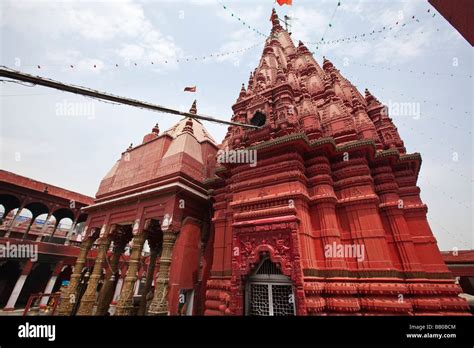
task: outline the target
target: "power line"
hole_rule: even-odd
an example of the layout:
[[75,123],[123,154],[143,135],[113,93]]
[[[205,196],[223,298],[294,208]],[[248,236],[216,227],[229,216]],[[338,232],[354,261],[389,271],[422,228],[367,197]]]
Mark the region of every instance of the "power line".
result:
[[[194,119],[198,119],[217,123],[258,129],[260,127],[249,124],[220,120],[210,116],[203,115],[184,112],[166,107],[134,99],[118,96],[84,87],[67,84],[57,81],[45,78],[39,76],[35,76],[18,71],[10,69],[4,66],[0,66],[0,76],[24,82],[42,86],[94,98],[127,105],[140,108],[187,117]],[[11,82],[19,83],[18,81],[12,81]]]

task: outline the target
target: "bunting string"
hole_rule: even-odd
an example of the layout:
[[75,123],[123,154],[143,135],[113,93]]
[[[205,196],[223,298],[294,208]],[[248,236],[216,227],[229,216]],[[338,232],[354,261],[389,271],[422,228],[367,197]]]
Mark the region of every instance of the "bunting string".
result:
[[[246,52],[262,45],[266,41],[262,41],[251,46],[244,48],[230,51],[213,53],[205,55],[199,56],[188,55],[179,57],[157,60],[152,60],[148,63],[143,63],[128,61],[121,63],[110,61],[104,64],[92,63],[88,66],[91,70],[103,67],[114,68],[126,67],[131,68],[143,66],[165,65],[173,62],[180,63],[205,61],[221,57],[224,57]],[[81,63],[75,62],[71,62],[68,64],[42,64],[44,63],[36,64],[20,64],[24,67],[35,67],[36,69],[57,68],[63,68],[71,70],[78,69]],[[97,59],[98,61],[103,62],[101,59]]]
[[[451,111],[457,111],[466,115],[471,115],[472,117],[472,112],[464,110],[462,110],[456,107],[450,106],[449,109]],[[433,101],[426,99],[422,98],[420,102],[425,103],[438,107],[442,106],[437,101]],[[383,87],[379,87],[380,89],[388,92],[389,93],[394,93],[403,97],[407,97],[404,93],[394,90],[389,90],[382,86]],[[462,128],[461,126],[453,124],[451,124],[452,127],[457,129],[458,128]]]
[[[434,219],[431,213],[428,217],[428,221],[431,223],[439,229],[446,235],[449,236],[450,240],[456,242],[460,244],[460,246],[466,247],[470,250],[472,250],[472,239],[471,241],[465,240],[461,240],[458,233],[454,233],[449,231],[440,224],[438,220]],[[455,226],[455,230],[458,231],[463,230],[456,227]],[[435,236],[435,238],[438,233],[434,232]]]
[[[442,124],[442,125],[451,127],[451,128],[461,132],[467,132],[468,135],[472,135],[472,128],[467,128],[463,126],[449,122],[444,118],[435,116],[431,113],[427,114],[419,112],[421,114],[415,115],[421,119],[425,119],[434,120]],[[394,90],[389,90],[382,87],[378,87],[379,88],[388,92],[389,93],[394,93],[403,97],[410,97],[405,94],[398,92]],[[422,104],[429,104],[437,107],[438,109],[441,105],[437,102],[431,102],[425,99],[421,99]],[[453,112],[457,109],[449,105],[449,110]],[[409,103],[420,103],[417,101],[412,101],[406,101]],[[370,89],[374,91],[377,87],[372,86]],[[470,113],[465,110],[463,113],[467,115]]]
[[319,42],[319,43],[323,43],[326,36],[330,28],[332,28],[332,26],[333,20],[339,7],[340,7],[341,3],[342,2],[338,1],[334,10],[329,21],[328,25],[325,30]]
[[[395,29],[399,29],[399,31],[407,27],[416,23],[420,23],[422,21],[415,15],[411,15],[413,16],[408,16],[408,20],[404,22],[400,22],[400,20],[395,21],[390,24],[383,26],[380,28],[369,31],[352,36],[349,36],[328,41],[321,40],[317,42],[308,42],[308,44],[315,45],[328,45],[333,44],[366,41],[371,39],[375,40],[375,36],[382,34],[388,33]],[[431,9],[429,9],[425,12],[428,13],[430,18],[434,18],[436,14],[431,14]]]
[[443,145],[447,148],[454,152],[459,152],[459,149],[455,149],[452,144],[453,143],[449,143],[443,139],[440,138],[426,133],[421,130],[420,131],[420,127],[414,127],[401,120],[403,119],[399,119],[395,122],[399,125],[403,125],[406,128],[413,132],[411,133],[413,134],[420,135],[425,137],[426,138],[431,142],[435,142],[439,143]]
[[237,14],[230,10],[228,6],[219,1],[219,2],[223,9],[229,13],[231,17],[235,18],[238,21],[246,28],[252,31],[258,35],[263,36],[261,37],[267,38],[268,36],[252,26]]
[[466,75],[462,74],[448,73],[433,72],[425,71],[421,71],[414,69],[410,69],[402,68],[394,66],[386,66],[371,64],[352,62],[350,63],[358,66],[367,67],[384,70],[389,71],[415,74],[423,76],[429,76],[450,77],[454,77],[467,78],[472,79],[472,73]]

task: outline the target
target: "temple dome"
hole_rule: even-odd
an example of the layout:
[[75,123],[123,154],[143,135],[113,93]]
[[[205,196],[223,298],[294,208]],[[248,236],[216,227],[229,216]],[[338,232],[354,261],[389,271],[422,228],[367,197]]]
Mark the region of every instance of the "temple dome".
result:
[[[213,166],[209,164],[210,158],[214,158],[217,150],[216,142],[207,131],[200,121],[186,116],[169,129],[160,135],[157,124],[150,134],[145,135],[143,143],[134,147],[129,147],[102,180],[97,195],[98,199],[109,196],[116,192],[127,190],[145,183],[158,182],[164,178],[185,175],[197,181],[202,182],[207,174],[202,169],[204,165]],[[197,114],[196,102],[191,106],[190,113]]]

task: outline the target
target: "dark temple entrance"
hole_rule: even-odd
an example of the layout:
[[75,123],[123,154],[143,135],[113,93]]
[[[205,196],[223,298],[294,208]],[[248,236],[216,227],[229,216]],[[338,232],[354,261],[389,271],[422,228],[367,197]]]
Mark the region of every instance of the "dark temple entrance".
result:
[[271,261],[267,256],[260,263],[252,275],[250,276],[246,286],[246,292],[245,311],[246,315],[257,316],[291,316],[295,315],[295,298],[293,290],[293,285],[291,281],[287,276],[283,275],[277,265]]

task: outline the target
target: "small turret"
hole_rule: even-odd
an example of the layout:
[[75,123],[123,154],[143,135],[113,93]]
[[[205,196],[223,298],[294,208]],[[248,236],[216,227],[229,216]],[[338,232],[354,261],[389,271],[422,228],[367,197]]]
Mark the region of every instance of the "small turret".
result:
[[145,135],[143,139],[142,143],[145,143],[157,138],[159,135],[160,130],[159,127],[158,123],[156,123],[154,127],[152,129],[151,133]]
[[197,101],[195,99],[189,111],[189,113],[196,114],[197,114],[197,104],[196,106]]
[[240,100],[246,97],[247,94],[244,83],[242,83],[241,90],[239,95],[238,100]]

